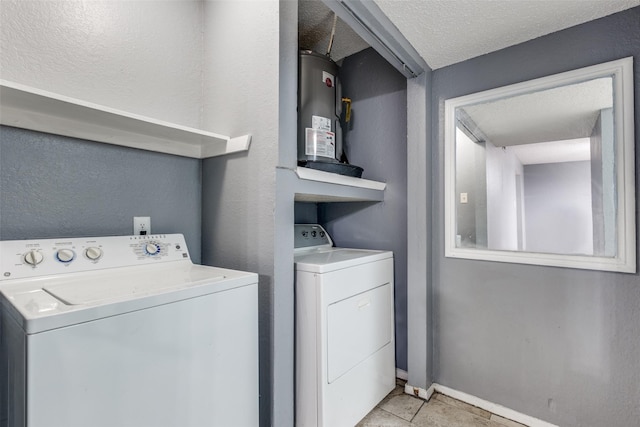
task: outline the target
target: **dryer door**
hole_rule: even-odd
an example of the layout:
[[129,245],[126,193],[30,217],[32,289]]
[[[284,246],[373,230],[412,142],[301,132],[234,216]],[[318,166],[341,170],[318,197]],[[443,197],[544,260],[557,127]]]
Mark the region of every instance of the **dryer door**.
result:
[[367,291],[360,293],[329,305],[327,313],[327,376],[327,382],[331,383],[388,344],[393,339],[393,291],[390,282]]

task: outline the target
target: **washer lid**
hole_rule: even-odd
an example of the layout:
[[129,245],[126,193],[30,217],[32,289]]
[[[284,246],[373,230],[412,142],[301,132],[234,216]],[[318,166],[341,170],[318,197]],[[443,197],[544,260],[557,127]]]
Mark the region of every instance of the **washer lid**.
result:
[[31,334],[135,311],[224,291],[242,286],[258,283],[258,274],[220,268],[197,265],[185,260],[160,264],[129,267],[7,281],[0,286],[0,295],[2,302],[2,310],[15,320],[27,334]]
[[117,300],[136,298],[148,295],[165,292],[187,287],[192,283],[198,283],[206,280],[210,283],[224,279],[225,275],[216,275],[207,270],[186,271],[175,269],[164,269],[160,272],[147,272],[135,274],[130,273],[126,274],[118,273],[90,279],[80,277],[68,278],[64,282],[42,286],[44,291],[68,305],[78,305],[99,304]]
[[294,256],[297,271],[306,271],[314,273],[323,273],[351,267],[362,264],[393,257],[393,253],[389,251],[337,248],[327,250],[315,251],[300,253]]

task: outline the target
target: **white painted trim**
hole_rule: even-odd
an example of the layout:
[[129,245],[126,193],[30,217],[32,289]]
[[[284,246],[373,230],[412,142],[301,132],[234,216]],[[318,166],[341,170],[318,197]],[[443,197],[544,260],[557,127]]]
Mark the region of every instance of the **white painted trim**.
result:
[[407,383],[404,388],[404,393],[418,397],[427,401],[431,398],[435,390],[433,384],[427,389],[412,386]]
[[430,399],[434,392],[442,394],[461,401],[476,407],[483,409],[501,417],[523,424],[530,427],[558,427],[558,426],[500,405],[454,389],[435,383],[426,390],[418,387],[414,387],[407,384],[405,386],[405,393],[419,397],[426,400]]
[[352,177],[304,167],[296,167],[295,172],[299,179],[329,183],[359,188],[370,189],[382,191],[386,189],[386,183]]
[[[451,99],[445,101],[445,161],[445,257],[562,267],[630,273],[636,273],[635,208],[635,180],[633,80],[633,57],[622,59],[503,87]],[[580,255],[565,255],[492,250],[456,247],[455,142],[455,110],[459,107],[541,90],[612,75],[614,76],[614,111],[617,111],[615,121],[617,170],[616,174],[618,199],[617,204],[617,241],[618,247],[616,257],[604,257]]]
[[407,371],[396,368],[396,378],[407,381],[408,379],[408,373]]
[[235,138],[135,114],[16,83],[0,79],[0,124],[26,129],[116,145],[195,158],[204,158],[248,150],[251,139],[250,134]]
[[[282,171],[287,178],[295,195],[294,200],[298,202],[341,202],[352,201],[379,202],[384,200],[384,191],[365,187],[367,180],[350,177],[341,177],[339,175],[322,171],[310,170],[302,170],[307,168],[290,169],[285,167],[279,166],[277,168]],[[341,181],[345,178],[349,178],[349,181],[357,185],[349,185]],[[371,184],[375,181],[367,181]],[[331,181],[338,180],[339,183]]]
[[434,384],[435,391],[461,401],[488,411],[499,416],[512,420],[530,427],[558,427],[558,426],[536,418],[516,411],[506,407],[485,400],[469,394],[438,384]]
[[244,135],[233,138],[229,138],[225,144],[203,144],[201,147],[201,153],[200,158],[206,158],[239,152],[248,151],[251,141],[251,135]]

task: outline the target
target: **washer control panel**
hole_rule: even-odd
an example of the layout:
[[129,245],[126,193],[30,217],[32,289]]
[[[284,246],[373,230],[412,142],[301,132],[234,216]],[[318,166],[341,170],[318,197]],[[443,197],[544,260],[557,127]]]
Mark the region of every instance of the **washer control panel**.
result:
[[136,236],[117,236],[84,238],[0,241],[0,280],[4,280],[74,272],[97,270],[97,269],[143,265],[152,262],[160,262],[190,259],[183,235],[179,234]]
[[139,258],[143,259],[148,257],[157,259],[165,257],[169,254],[169,247],[166,243],[156,239],[149,240],[135,243],[134,242],[131,246],[134,252]]
[[333,243],[330,237],[324,228],[317,224],[295,224],[294,228],[295,230],[294,245],[294,249],[318,247],[332,247]]

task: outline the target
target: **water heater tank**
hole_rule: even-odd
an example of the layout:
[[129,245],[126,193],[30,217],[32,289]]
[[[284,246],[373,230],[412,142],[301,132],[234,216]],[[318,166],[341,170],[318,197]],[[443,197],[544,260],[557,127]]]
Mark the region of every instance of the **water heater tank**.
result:
[[339,117],[341,109],[341,102],[338,96],[337,78],[338,66],[327,56],[307,50],[301,50],[299,60],[298,115],[298,162],[303,165],[308,161],[338,162],[342,155],[342,144]]

